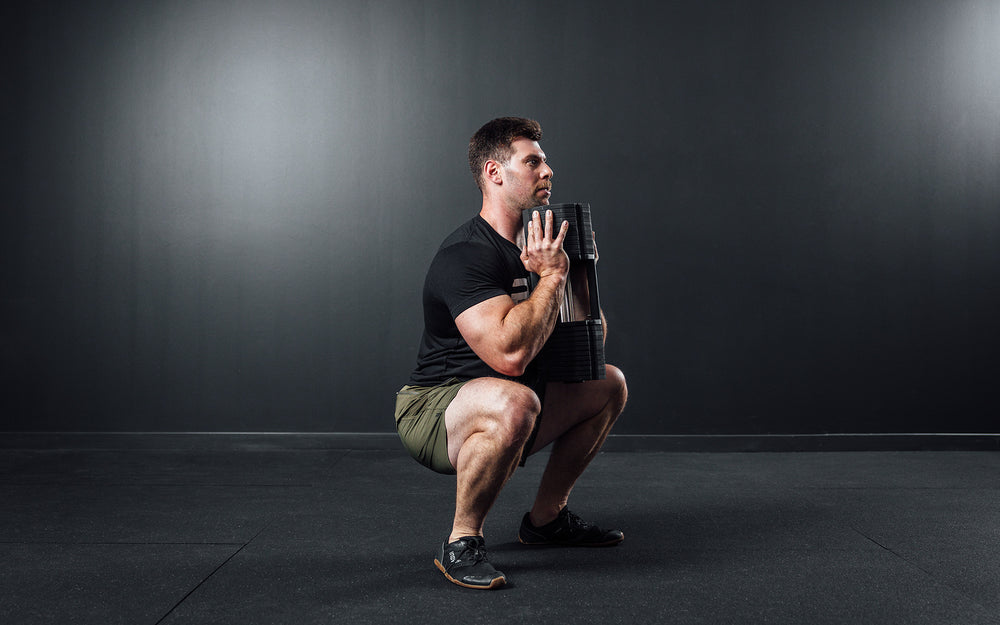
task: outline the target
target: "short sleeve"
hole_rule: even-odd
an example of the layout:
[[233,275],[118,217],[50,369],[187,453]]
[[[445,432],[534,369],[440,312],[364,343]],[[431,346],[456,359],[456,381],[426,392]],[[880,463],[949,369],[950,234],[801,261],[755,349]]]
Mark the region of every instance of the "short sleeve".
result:
[[432,292],[448,309],[453,319],[469,308],[499,295],[508,295],[507,274],[504,261],[492,247],[471,242],[462,242],[440,250],[432,263],[428,277]]

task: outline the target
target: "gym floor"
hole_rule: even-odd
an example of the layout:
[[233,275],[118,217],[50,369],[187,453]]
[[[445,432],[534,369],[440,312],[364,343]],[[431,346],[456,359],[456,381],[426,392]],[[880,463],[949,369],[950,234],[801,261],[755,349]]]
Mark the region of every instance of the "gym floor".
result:
[[470,591],[448,583],[432,564],[434,552],[449,532],[455,479],[426,471],[398,449],[347,450],[288,445],[170,445],[7,448],[0,456],[0,623],[189,624],[440,623],[786,623],[959,624],[1000,623],[1000,453],[983,451],[750,453],[602,452],[575,489],[570,508],[586,519],[625,531],[625,543],[608,549],[527,548],[516,543],[516,531],[543,468],[544,454],[532,458],[509,482],[487,520],[486,535],[491,560],[511,581],[500,591]]

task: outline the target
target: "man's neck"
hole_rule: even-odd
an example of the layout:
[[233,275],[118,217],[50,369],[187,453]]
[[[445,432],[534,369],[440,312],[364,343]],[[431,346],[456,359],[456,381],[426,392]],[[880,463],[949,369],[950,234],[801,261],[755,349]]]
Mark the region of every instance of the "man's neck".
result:
[[522,218],[520,210],[510,207],[484,197],[480,215],[499,234],[513,243],[517,244],[517,238],[522,228]]

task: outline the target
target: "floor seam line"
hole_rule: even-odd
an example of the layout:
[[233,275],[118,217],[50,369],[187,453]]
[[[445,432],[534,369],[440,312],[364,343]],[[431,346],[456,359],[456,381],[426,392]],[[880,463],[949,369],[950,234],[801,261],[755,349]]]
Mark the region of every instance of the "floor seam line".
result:
[[931,577],[937,579],[934,575],[919,565],[913,562],[891,548],[883,544],[871,536],[860,530],[856,527],[852,525],[851,527],[853,530],[864,538],[873,543],[882,549],[888,552],[897,558],[916,568]]
[[858,529],[852,525],[850,528],[863,537],[907,564],[925,574],[930,580],[964,597],[973,604],[988,612],[991,608],[977,598],[939,577],[916,562],[906,557]]
[[271,525],[268,523],[246,542],[241,545],[237,550],[228,557],[192,588],[165,613],[161,618],[157,620],[155,625],[159,625],[204,584],[224,567],[248,546],[262,533]]
[[339,456],[330,467],[330,469],[336,468],[340,463],[353,453],[354,450],[346,450],[346,452],[339,455]]

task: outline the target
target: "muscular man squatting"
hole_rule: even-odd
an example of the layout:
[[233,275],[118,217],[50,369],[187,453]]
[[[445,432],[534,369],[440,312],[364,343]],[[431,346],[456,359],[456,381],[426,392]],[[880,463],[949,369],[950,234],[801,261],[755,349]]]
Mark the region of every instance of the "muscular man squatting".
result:
[[[457,475],[455,513],[450,535],[438,550],[434,563],[449,581],[468,588],[493,589],[506,584],[506,576],[494,568],[487,558],[483,529],[485,517],[519,462],[551,444],[552,449],[531,509],[524,515],[518,534],[519,541],[528,545],[613,546],[625,539],[621,530],[604,530],[570,512],[567,505],[573,486],[601,447],[627,400],[627,386],[621,370],[607,364],[605,379],[576,383],[546,382],[533,362],[556,325],[571,265],[562,247],[569,223],[554,224],[551,212],[536,211],[524,232],[524,247],[517,246],[523,211],[550,204],[553,172],[540,146],[541,128],[534,120],[507,117],[492,120],[479,129],[469,143],[469,163],[483,197],[480,212],[445,239],[429,267],[423,292],[425,326],[415,367],[408,384],[397,393],[395,418],[402,443],[419,462],[438,472]],[[527,272],[538,274],[537,287],[528,295]]]

